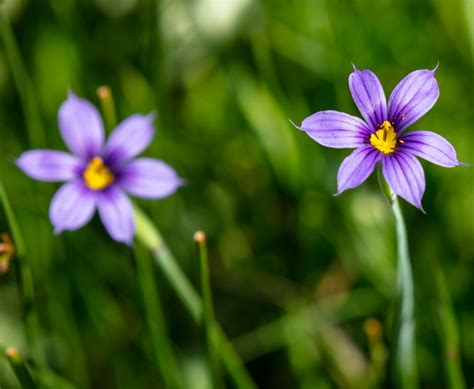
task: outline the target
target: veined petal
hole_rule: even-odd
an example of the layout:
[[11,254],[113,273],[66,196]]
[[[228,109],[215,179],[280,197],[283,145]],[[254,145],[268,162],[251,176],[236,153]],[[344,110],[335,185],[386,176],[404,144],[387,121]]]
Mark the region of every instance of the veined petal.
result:
[[57,234],[65,230],[75,230],[83,226],[89,222],[93,215],[95,210],[95,196],[93,192],[86,188],[84,184],[80,181],[74,181],[63,185],[54,195],[50,205],[49,216],[54,228],[54,233]]
[[313,139],[321,145],[334,148],[355,148],[367,144],[370,134],[370,130],[365,122],[358,118],[342,112],[330,110],[315,113],[303,120],[300,129],[306,132]]
[[169,196],[173,193],[183,184],[183,180],[179,177],[174,169],[164,162],[160,160],[149,158],[140,158],[130,162],[121,172],[121,176],[118,184],[129,193],[137,197],[153,199],[158,199]]
[[384,157],[382,161],[382,172],[390,187],[396,194],[423,211],[421,202],[425,189],[425,178],[423,169],[420,163],[415,156],[400,150],[395,153]]
[[355,188],[364,182],[370,175],[374,169],[378,161],[380,161],[382,155],[383,154],[369,145],[367,146],[363,146],[355,150],[347,157],[343,161],[339,169],[337,177],[338,189],[337,195],[348,189]]
[[98,193],[98,197],[97,202],[98,210],[101,220],[110,236],[116,241],[124,243],[128,245],[132,245],[135,228],[133,209],[131,202],[123,191],[118,186],[112,186]]
[[132,158],[142,152],[151,142],[154,136],[155,131],[153,126],[154,114],[143,115],[139,114],[135,114],[122,121],[116,128],[111,135],[108,140],[105,147],[105,157],[110,164],[121,163]]
[[406,152],[425,159],[430,162],[445,167],[453,167],[463,165],[462,163],[458,161],[455,149],[445,138],[433,132],[427,131],[414,131],[403,135],[401,139],[404,143],[399,145],[398,148]]
[[423,69],[415,71],[409,74],[403,79],[399,83],[393,91],[390,97],[388,107],[388,121],[393,122],[396,130],[399,133],[412,124],[420,118],[433,107],[439,96],[439,90],[437,82],[434,76],[436,69],[432,70]]
[[32,150],[22,153],[21,155],[16,161],[16,165],[27,175],[37,180],[51,182],[55,182],[68,181],[74,179],[78,173],[81,163],[79,159],[69,153],[51,150]]
[[63,140],[71,151],[80,157],[86,160],[92,157],[100,154],[104,140],[104,132],[103,123],[99,112],[95,106],[85,99],[81,98],[70,92],[67,99],[60,107],[58,116],[59,126]]
[[387,118],[387,109],[385,93],[379,80],[375,74],[369,70],[358,70],[354,65],[354,72],[349,75],[349,87],[354,101],[360,112],[371,128],[374,132]]

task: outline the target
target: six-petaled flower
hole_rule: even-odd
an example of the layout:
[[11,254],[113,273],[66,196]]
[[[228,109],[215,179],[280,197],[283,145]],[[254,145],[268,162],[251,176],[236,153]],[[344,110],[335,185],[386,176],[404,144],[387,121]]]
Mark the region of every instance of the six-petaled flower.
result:
[[142,198],[157,199],[172,195],[183,182],[172,168],[162,161],[151,158],[134,158],[149,145],[154,136],[153,115],[133,115],[119,123],[106,142],[102,119],[96,107],[86,100],[77,96],[71,92],[60,108],[58,117],[61,136],[72,153],[50,150],[33,150],[24,152],[15,163],[28,175],[40,181],[58,182],[67,181],[53,197],[50,207],[49,215],[56,234],[66,230],[76,230],[90,221],[96,210],[109,234],[114,240],[131,245],[135,231],[133,208],[127,194]]
[[369,177],[377,164],[381,162],[382,172],[388,184],[395,193],[422,210],[421,200],[425,190],[425,178],[423,168],[416,157],[420,157],[438,165],[446,167],[464,165],[458,161],[455,149],[444,137],[429,131],[417,131],[404,133],[405,129],[414,123],[433,107],[439,96],[439,90],[435,75],[435,70],[417,70],[407,75],[394,89],[387,104],[384,91],[377,76],[371,70],[358,70],[354,65],[354,72],[349,75],[349,87],[354,101],[365,121],[345,113],[331,110],[318,112],[304,119],[299,128],[321,145],[334,148],[356,148],[341,164],[337,177],[338,189],[337,194],[360,185]]

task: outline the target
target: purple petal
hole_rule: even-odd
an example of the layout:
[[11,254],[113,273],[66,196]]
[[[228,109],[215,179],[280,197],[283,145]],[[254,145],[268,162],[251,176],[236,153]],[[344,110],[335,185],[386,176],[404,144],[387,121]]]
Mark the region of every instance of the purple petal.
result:
[[329,110],[315,113],[303,120],[300,129],[306,132],[314,140],[324,146],[335,148],[355,148],[367,144],[371,132],[366,123],[358,118],[342,112]]
[[50,150],[33,150],[22,153],[16,162],[16,165],[27,175],[37,180],[51,182],[58,182],[71,180],[76,177],[79,167],[80,169],[81,162],[74,156],[65,152]]
[[399,150],[402,150],[414,155],[425,159],[435,164],[445,167],[453,167],[463,165],[462,163],[458,161],[454,147],[443,137],[433,132],[427,131],[416,131],[405,134],[401,139],[404,143],[398,146]]
[[65,102],[61,105],[58,116],[59,126],[63,140],[71,151],[80,157],[87,160],[96,155],[100,155],[104,140],[104,132],[102,119],[97,108],[85,99],[81,98],[70,92]]
[[110,236],[115,240],[119,242],[122,242],[128,245],[132,245],[135,229],[133,209],[131,202],[123,191],[116,186],[112,186],[98,193],[98,209],[101,220]]
[[154,136],[155,131],[153,126],[154,114],[145,115],[135,114],[122,121],[116,128],[109,138],[105,147],[105,156],[109,161],[109,163],[120,163],[134,157],[143,151],[151,142]]
[[387,182],[391,188],[396,194],[415,206],[420,209],[423,210],[421,202],[425,189],[425,178],[423,169],[420,163],[415,156],[402,151],[398,151],[394,154],[385,156],[382,162],[382,171]]
[[387,118],[387,109],[385,93],[379,80],[375,74],[369,70],[359,70],[354,67],[354,72],[349,75],[349,87],[354,101],[360,112],[371,128],[374,132]]
[[354,150],[349,156],[344,159],[339,169],[337,177],[338,189],[337,195],[348,189],[355,188],[364,182],[370,175],[374,169],[377,163],[381,158],[382,154],[371,146],[367,145]]
[[399,133],[412,124],[420,118],[433,107],[439,96],[439,90],[437,82],[434,76],[436,69],[432,70],[416,70],[409,74],[403,79],[399,83],[393,91],[390,97],[388,107],[388,113],[389,121],[394,123],[396,131]]
[[121,187],[131,194],[138,197],[154,199],[158,199],[166,197],[173,193],[183,184],[183,180],[179,178],[174,169],[162,161],[150,158],[139,158],[128,164],[122,171],[119,183]]
[[50,205],[49,216],[54,228],[54,233],[57,234],[65,230],[75,230],[85,225],[93,216],[95,209],[95,196],[93,192],[86,188],[84,184],[80,181],[76,181],[65,184],[57,191],[52,200]]

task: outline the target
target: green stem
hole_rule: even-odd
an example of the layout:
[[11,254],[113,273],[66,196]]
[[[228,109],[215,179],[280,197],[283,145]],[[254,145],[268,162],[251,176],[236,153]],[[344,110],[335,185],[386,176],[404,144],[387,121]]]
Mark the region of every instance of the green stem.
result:
[[25,325],[26,335],[31,354],[37,366],[45,369],[47,365],[45,357],[42,350],[40,340],[41,338],[39,321],[37,312],[35,308],[34,299],[35,301],[33,279],[31,271],[26,259],[26,252],[23,239],[14,213],[2,184],[0,182],[0,199],[3,206],[12,235],[16,253],[16,258],[15,265],[19,287],[19,292],[22,304],[23,318]]
[[398,378],[400,387],[405,389],[418,388],[418,379],[415,349],[415,333],[414,310],[414,287],[408,247],[407,233],[405,224],[397,197],[392,191],[390,201],[396,224],[397,246],[398,255],[397,274],[398,321],[397,326],[397,338],[395,360],[396,375]]
[[13,32],[10,25],[6,12],[3,10],[0,20],[3,39],[5,47],[6,57],[10,67],[19,95],[26,123],[30,145],[34,147],[39,147],[45,144],[45,133],[42,124],[40,112],[34,92],[32,83],[29,77],[24,64]]
[[22,388],[27,389],[34,389],[38,388],[32,375],[28,367],[23,359],[16,349],[10,347],[2,350],[2,351],[6,357],[20,384]]
[[[199,296],[180,268],[176,260],[166,245],[158,230],[144,213],[137,207],[135,207],[135,216],[137,232],[137,238],[147,249],[151,251],[156,263],[164,274],[193,319],[197,325],[201,325],[203,320],[203,303]],[[257,387],[246,370],[240,357],[235,350],[233,346],[217,323],[215,323],[212,337],[215,348],[228,371],[237,388],[242,389],[252,389]]]
[[202,303],[199,296],[178,265],[172,254],[169,250],[159,232],[141,209],[135,207],[135,213],[137,233],[137,238],[147,249],[151,251],[154,258],[166,277],[174,288],[176,292],[195,322],[200,323],[202,316]]
[[201,286],[203,299],[204,327],[206,335],[208,357],[212,381],[214,388],[220,388],[219,360],[214,347],[213,334],[215,330],[215,319],[210,282],[207,250],[206,235],[201,231],[197,231],[194,236],[198,257],[200,263],[201,277]]
[[155,359],[164,381],[166,388],[178,388],[182,387],[177,363],[171,345],[168,341],[168,336],[164,316],[155,281],[152,264],[148,254],[141,245],[136,245],[134,250],[137,275],[137,282],[141,292],[145,313],[148,329],[151,339],[151,343]]

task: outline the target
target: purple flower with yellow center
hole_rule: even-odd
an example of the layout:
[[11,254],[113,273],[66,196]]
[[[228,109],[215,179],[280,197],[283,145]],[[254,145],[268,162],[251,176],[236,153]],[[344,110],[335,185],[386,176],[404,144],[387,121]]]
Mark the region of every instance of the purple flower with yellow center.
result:
[[122,121],[114,130],[106,142],[102,119],[96,107],[88,101],[70,92],[67,99],[60,107],[58,117],[60,132],[65,143],[72,153],[52,150],[32,150],[23,153],[16,162],[17,166],[34,179],[50,182],[67,182],[55,193],[50,206],[49,215],[56,234],[66,230],[76,230],[89,222],[97,209],[101,220],[109,234],[114,240],[131,245],[135,231],[134,215],[132,204],[127,195],[130,194],[139,198],[158,199],[166,197],[174,193],[183,182],[172,168],[162,161],[151,158],[134,158],[150,144],[154,136],[153,115],[135,114]]
[[365,121],[345,113],[331,110],[318,112],[304,119],[300,128],[321,145],[334,148],[356,148],[341,164],[337,176],[338,190],[337,194],[360,185],[368,178],[377,164],[381,162],[382,172],[391,189],[400,197],[422,210],[421,200],[425,190],[425,178],[422,166],[416,157],[422,158],[435,164],[445,167],[464,165],[458,161],[454,147],[443,137],[430,131],[416,131],[404,133],[406,129],[431,109],[439,97],[439,90],[435,75],[436,68],[432,70],[416,70],[400,81],[391,94],[387,105],[384,91],[378,77],[371,70],[358,70],[354,65],[354,72],[349,75],[349,87],[354,101]]

